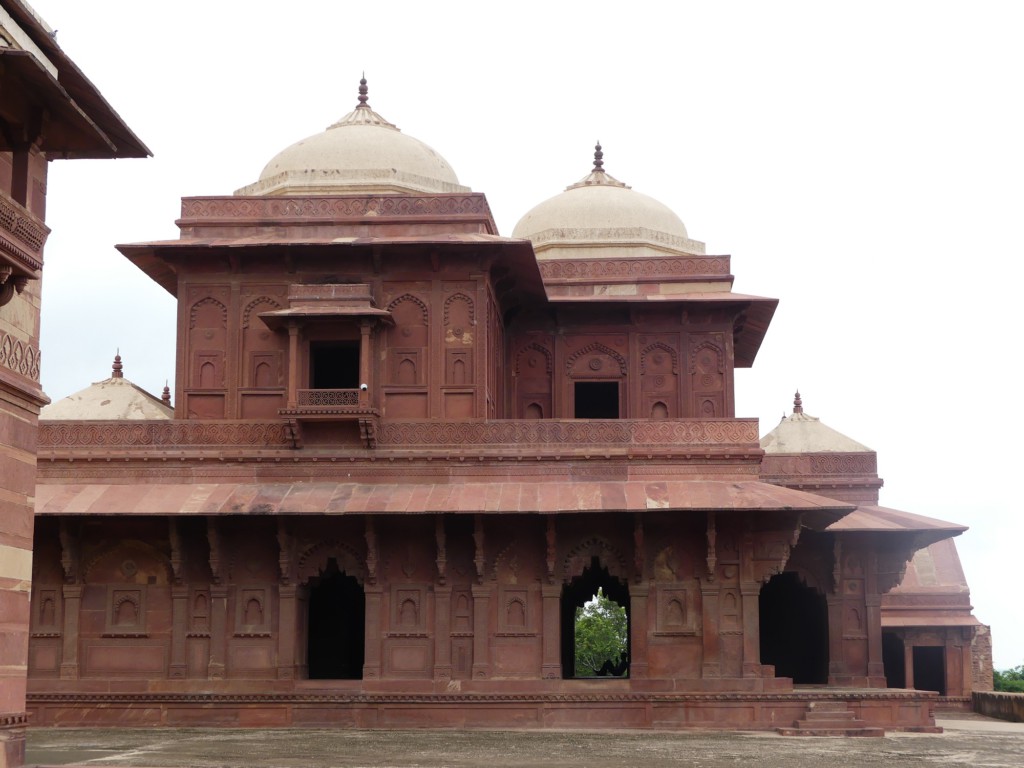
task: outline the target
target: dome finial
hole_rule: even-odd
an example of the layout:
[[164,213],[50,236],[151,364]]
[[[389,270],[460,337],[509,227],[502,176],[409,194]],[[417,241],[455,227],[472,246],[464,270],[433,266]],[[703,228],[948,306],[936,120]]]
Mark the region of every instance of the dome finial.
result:
[[598,140],[595,146],[593,169],[596,172],[603,172],[603,153],[600,141]]
[[799,390],[795,392],[793,407],[793,413],[795,414],[803,412],[802,401]]
[[119,353],[119,349],[118,349],[113,362],[112,369],[112,378],[123,378],[123,367]]
[[365,77],[365,72],[363,72],[360,80],[358,102],[357,108],[369,108],[368,101],[368,92],[367,81]]
[[165,381],[165,386],[162,393],[161,399],[164,404],[169,407],[171,406],[171,397],[167,379]]

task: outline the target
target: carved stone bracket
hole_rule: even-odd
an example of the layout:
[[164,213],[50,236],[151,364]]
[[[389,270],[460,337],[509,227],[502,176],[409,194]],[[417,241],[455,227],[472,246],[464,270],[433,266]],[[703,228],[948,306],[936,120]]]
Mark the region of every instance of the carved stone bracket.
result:
[[715,576],[715,569],[717,564],[716,543],[717,538],[716,523],[716,513],[710,510],[707,514],[707,527],[706,531],[707,547],[706,561],[709,580],[713,581]]
[[546,519],[546,575],[548,584],[555,585],[555,570],[557,554],[557,541],[555,519],[555,515],[548,515]]
[[377,585],[377,568],[379,561],[379,548],[375,528],[374,520],[372,516],[366,516],[364,535],[367,549],[366,556],[367,583],[373,585]]
[[436,563],[439,583],[443,586],[446,582],[446,568],[447,564],[446,547],[446,536],[443,515],[438,515],[435,519]]
[[77,527],[77,522],[69,521],[66,517],[61,517],[59,525],[59,536],[61,547],[61,562],[64,574],[65,584],[74,584],[79,583],[81,576],[80,564],[81,560]]
[[482,515],[478,514],[474,516],[474,531],[473,535],[474,543],[474,564],[476,572],[478,585],[484,583],[485,560],[483,520]]
[[179,586],[183,583],[183,555],[181,537],[179,527],[179,521],[173,517],[169,517],[168,522],[169,526],[168,530],[170,546],[170,561],[173,583]]
[[645,559],[644,536],[643,517],[639,514],[634,515],[634,580],[639,585],[643,580]]
[[224,561],[221,536],[218,526],[218,520],[214,517],[207,516],[207,538],[209,545],[209,565],[213,584],[221,584],[223,577],[223,567]]
[[279,550],[278,561],[281,585],[290,585],[294,583],[295,552],[295,541],[284,518],[278,518],[277,537]]

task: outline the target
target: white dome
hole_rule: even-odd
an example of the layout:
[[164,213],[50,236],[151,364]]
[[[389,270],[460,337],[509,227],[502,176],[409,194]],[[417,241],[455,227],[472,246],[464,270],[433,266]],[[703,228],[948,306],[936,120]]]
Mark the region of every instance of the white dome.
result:
[[368,104],[366,82],[363,78],[360,87],[359,103],[355,109],[323,132],[299,141],[280,152],[263,169],[258,182],[238,190],[237,195],[341,194],[350,193],[372,194],[469,192],[469,188],[460,185],[454,171],[441,155],[424,143],[405,134],[370,108]]
[[[539,258],[591,258],[595,256],[594,247],[613,247],[617,249],[633,246],[651,251],[650,256],[660,252],[704,254],[704,244],[691,240],[681,219],[669,208],[655,199],[633,190],[604,172],[601,148],[596,146],[594,170],[586,177],[561,193],[537,205],[522,217],[513,231],[513,237],[532,240]],[[556,249],[557,253],[544,254],[551,249]],[[631,255],[646,255],[631,251]],[[575,249],[576,256],[567,249]]]

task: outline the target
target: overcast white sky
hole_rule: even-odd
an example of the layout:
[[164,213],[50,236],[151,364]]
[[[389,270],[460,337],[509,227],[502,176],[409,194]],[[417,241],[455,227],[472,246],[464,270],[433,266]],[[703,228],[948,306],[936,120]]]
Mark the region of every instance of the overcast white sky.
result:
[[608,172],[674,209],[711,254],[731,253],[737,291],[782,299],[753,369],[737,373],[737,416],[759,416],[763,433],[774,427],[799,386],[807,412],[878,451],[884,505],[970,525],[958,542],[979,619],[993,626],[996,667],[1024,664],[1022,503],[1013,486],[1021,471],[1020,295],[1024,190],[1024,4],[1014,2],[674,3],[623,2],[407,3],[78,0],[32,0],[61,44],[156,155],[149,160],[56,162],[51,166],[42,335],[44,388],[55,400],[106,376],[119,346],[129,379],[157,394],[174,373],[174,300],[114,251],[113,244],[175,237],[180,196],[228,194],[254,180],[278,150],[325,127],[354,107],[358,77],[366,70],[372,106],[401,129],[439,150],[465,184],[487,195],[502,234],[508,235],[521,214],[589,172],[594,141],[602,140]]

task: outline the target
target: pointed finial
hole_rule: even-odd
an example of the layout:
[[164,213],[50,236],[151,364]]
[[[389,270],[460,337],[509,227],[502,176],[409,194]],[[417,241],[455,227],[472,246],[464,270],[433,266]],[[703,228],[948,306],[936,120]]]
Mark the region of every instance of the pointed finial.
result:
[[112,370],[112,378],[123,378],[123,367],[119,353],[119,348],[113,361]]
[[794,414],[803,412],[802,402],[799,390],[797,390],[794,397],[793,412]]
[[162,392],[161,399],[164,404],[169,407],[171,406],[171,397],[167,379],[165,381],[165,385]]
[[369,108],[368,101],[368,92],[367,81],[365,77],[365,71],[360,80],[358,102],[357,108],[364,107]]
[[597,172],[603,172],[603,152],[599,139],[595,146],[594,159],[594,166],[593,170]]

